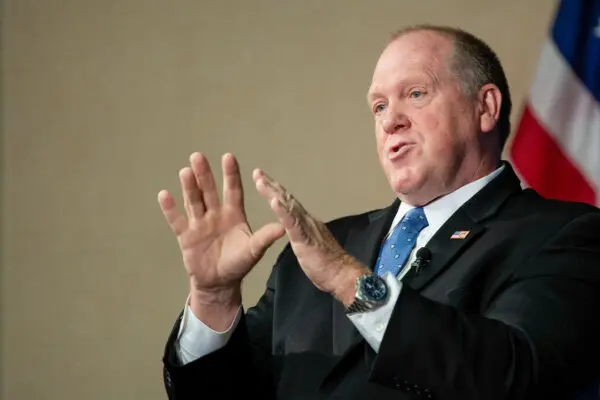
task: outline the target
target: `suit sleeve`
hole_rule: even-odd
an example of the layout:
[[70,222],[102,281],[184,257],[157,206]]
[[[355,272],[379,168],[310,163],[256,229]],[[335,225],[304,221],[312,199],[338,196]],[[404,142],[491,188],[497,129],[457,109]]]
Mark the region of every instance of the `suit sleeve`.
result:
[[166,344],[163,360],[163,379],[169,400],[183,400],[205,398],[243,398],[258,397],[262,399],[275,399],[275,385],[271,362],[272,303],[280,255],[268,280],[266,290],[256,305],[244,312],[225,346],[184,365],[178,358],[175,344],[182,316],[179,317]]
[[406,392],[418,392],[426,398],[449,399],[511,399],[556,398],[551,395],[557,391],[565,392],[571,387],[575,393],[580,386],[600,378],[600,232],[600,217],[596,214],[588,214],[570,222],[537,252],[516,269],[511,278],[484,304],[482,313],[468,314],[453,307],[435,302],[422,296],[408,286],[404,287],[392,315],[371,371],[370,381]]

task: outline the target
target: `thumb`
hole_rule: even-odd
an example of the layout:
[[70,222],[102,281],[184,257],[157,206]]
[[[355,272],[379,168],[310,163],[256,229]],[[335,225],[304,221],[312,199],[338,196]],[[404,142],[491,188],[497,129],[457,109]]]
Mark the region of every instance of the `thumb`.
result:
[[258,260],[263,256],[266,251],[274,242],[285,234],[285,230],[280,223],[269,223],[258,230],[250,237],[250,250],[253,257]]

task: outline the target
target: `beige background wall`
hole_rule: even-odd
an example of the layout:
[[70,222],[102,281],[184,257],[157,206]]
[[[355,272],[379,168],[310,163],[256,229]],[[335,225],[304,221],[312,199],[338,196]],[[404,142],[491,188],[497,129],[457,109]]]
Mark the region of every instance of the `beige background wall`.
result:
[[[187,284],[175,242],[158,209],[155,194],[164,187],[179,194],[177,172],[192,151],[206,152],[219,176],[218,161],[222,152],[231,151],[240,158],[247,187],[247,210],[253,226],[275,219],[251,185],[251,169],[260,165],[285,184],[319,217],[328,219],[385,205],[393,199],[376,161],[372,124],[364,98],[371,70],[388,34],[405,23],[429,22],[459,25],[480,35],[499,51],[511,83],[518,117],[556,1],[544,0],[456,0],[452,1],[348,0],[252,0],[224,1],[184,0],[4,0],[2,6],[2,208],[1,330],[2,394],[6,400],[133,399],[165,399],[161,378],[161,359],[164,341],[185,300]],[[245,281],[245,305],[253,305],[262,290],[269,268],[284,242],[280,241]]]

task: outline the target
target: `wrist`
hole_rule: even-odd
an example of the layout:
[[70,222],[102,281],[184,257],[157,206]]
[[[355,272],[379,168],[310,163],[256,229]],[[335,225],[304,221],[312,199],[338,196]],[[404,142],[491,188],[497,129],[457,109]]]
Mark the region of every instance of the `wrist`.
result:
[[206,288],[198,289],[192,284],[190,288],[190,302],[194,302],[203,305],[210,306],[214,306],[218,305],[223,306],[238,306],[241,302],[241,284],[233,284],[235,285],[213,288]]
[[346,313],[349,315],[373,311],[384,305],[389,297],[389,288],[386,280],[370,271],[356,278],[355,287],[355,294],[351,304],[345,304],[346,308]]
[[358,278],[363,275],[371,272],[368,268],[362,265],[353,265],[353,266],[342,271],[337,277],[333,293],[334,297],[346,307],[350,306],[354,301],[356,293],[356,283]]
[[223,331],[227,329],[237,314],[242,302],[241,287],[231,287],[207,290],[200,290],[192,288],[190,291],[190,298],[189,305],[190,309],[195,316],[207,326],[216,331]]

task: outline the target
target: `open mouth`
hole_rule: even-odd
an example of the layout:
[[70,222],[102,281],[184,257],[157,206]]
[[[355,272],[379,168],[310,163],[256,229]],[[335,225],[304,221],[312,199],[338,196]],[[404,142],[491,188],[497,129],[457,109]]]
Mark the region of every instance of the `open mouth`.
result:
[[392,161],[393,160],[397,159],[403,156],[408,152],[414,147],[414,145],[409,143],[404,143],[406,144],[399,144],[391,147],[390,150],[389,157]]

